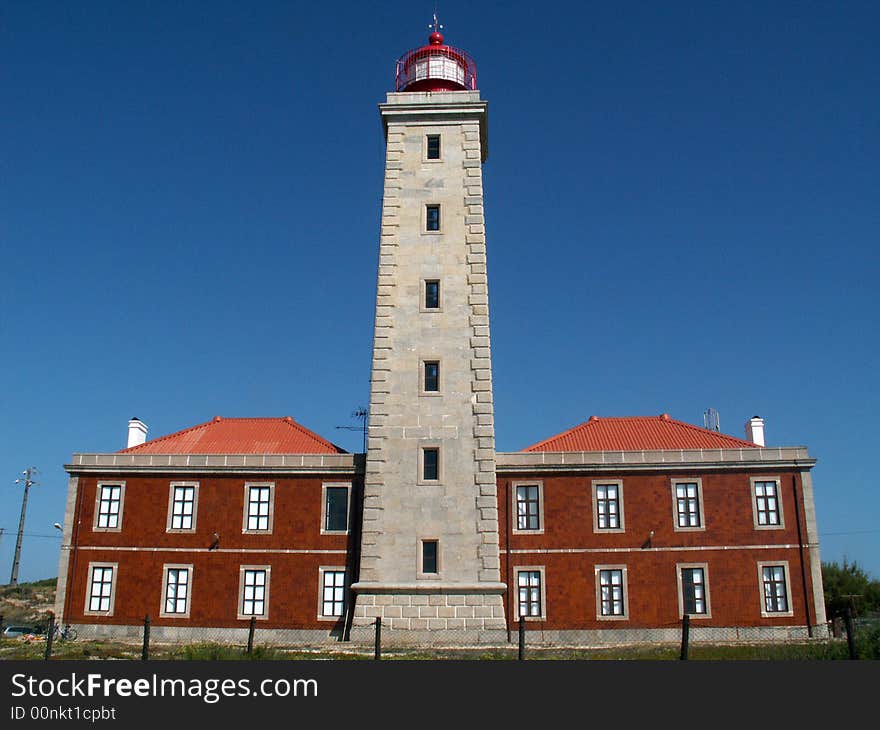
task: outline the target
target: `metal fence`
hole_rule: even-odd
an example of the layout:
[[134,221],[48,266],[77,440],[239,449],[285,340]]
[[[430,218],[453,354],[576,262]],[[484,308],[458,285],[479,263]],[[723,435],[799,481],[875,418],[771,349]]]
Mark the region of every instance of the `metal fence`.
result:
[[[95,624],[57,625],[51,613],[45,623],[26,639],[45,642],[44,658],[51,658],[61,646],[76,642],[121,643],[130,647],[128,657],[146,659],[169,655],[169,647],[195,647],[206,645],[222,647],[225,653],[220,658],[230,658],[237,653],[262,656],[268,651],[283,652],[319,652],[323,655],[354,654],[378,659],[418,652],[423,656],[449,657],[464,651],[489,653],[498,658],[539,658],[550,650],[609,650],[655,646],[665,646],[667,658],[672,658],[668,649],[674,645],[679,660],[691,659],[693,647],[710,644],[759,644],[768,640],[750,627],[709,628],[686,615],[680,622],[631,632],[600,630],[594,632],[545,630],[541,623],[521,619],[493,642],[472,642],[473,636],[448,630],[432,632],[431,640],[415,639],[393,629],[393,620],[376,619],[370,626],[360,626],[356,639],[351,640],[342,623],[333,630],[317,630],[312,627],[298,626],[262,628],[258,619],[253,618],[242,626],[221,628],[156,625],[152,616],[131,617],[124,625]],[[860,637],[880,634],[880,619],[856,619],[848,612],[830,626],[831,640],[837,648],[834,658],[841,658],[844,641],[849,659],[875,658],[877,638],[860,657]],[[4,620],[0,615],[0,630]]]

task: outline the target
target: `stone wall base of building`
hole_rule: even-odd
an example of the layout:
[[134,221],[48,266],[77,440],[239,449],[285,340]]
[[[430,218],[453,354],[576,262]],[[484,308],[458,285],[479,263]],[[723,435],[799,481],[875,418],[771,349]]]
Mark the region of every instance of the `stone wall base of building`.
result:
[[[526,642],[527,646],[591,647],[628,644],[667,643],[679,643],[681,639],[681,628],[651,628],[579,630],[552,629],[544,630],[533,625],[526,628]],[[737,643],[806,640],[810,638],[807,626],[708,627],[698,627],[692,621],[689,631],[690,643]],[[828,639],[827,626],[814,626],[812,639]],[[515,641],[517,634],[516,627],[512,627]]]
[[[150,642],[158,644],[179,644],[218,643],[245,646],[248,640],[249,628],[228,628],[193,626],[174,627],[150,625]],[[328,647],[339,644],[341,639],[341,629],[308,629],[256,628],[254,636],[254,646],[293,646],[306,647],[313,646]],[[143,642],[144,625],[72,624],[78,634],[77,641],[104,640],[137,643]]]
[[[446,618],[445,627],[435,623],[433,628],[421,628],[421,622],[405,624],[400,616],[382,619],[381,642],[383,646],[455,647],[460,646],[515,646],[517,642],[517,626],[511,626],[510,644],[503,619],[485,618],[481,627],[461,625],[458,619]],[[533,647],[560,647],[579,648],[656,643],[679,643],[682,637],[678,628],[653,629],[649,628],[578,630],[545,630],[531,623],[526,630],[526,645]],[[350,642],[341,642],[341,629],[306,629],[258,628],[255,632],[254,642],[256,646],[342,648],[349,646],[365,647],[373,645],[375,638],[375,618],[362,618],[351,627]],[[699,627],[692,624],[690,630],[690,643],[719,643],[778,642],[809,639],[806,626],[714,627]],[[151,626],[150,635],[151,643],[164,644],[220,643],[245,646],[248,638],[248,628],[179,627]],[[78,633],[78,641],[101,640],[141,643],[143,636],[143,625],[73,624]],[[826,625],[813,626],[813,639],[827,639],[829,635]]]
[[355,584],[356,597],[351,634],[352,642],[373,641],[376,619],[381,619],[382,645],[403,645],[444,646],[507,643],[507,633],[503,595],[507,587],[499,582],[480,586],[434,585],[398,586]]

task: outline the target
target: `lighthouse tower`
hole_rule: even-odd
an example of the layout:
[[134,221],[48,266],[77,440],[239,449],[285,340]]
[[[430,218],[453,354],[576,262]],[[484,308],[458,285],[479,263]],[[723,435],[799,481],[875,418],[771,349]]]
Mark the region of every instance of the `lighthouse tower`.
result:
[[436,23],[427,45],[405,53],[396,64],[395,89],[379,107],[386,137],[386,154],[365,479],[360,570],[352,589],[356,597],[352,637],[371,635],[375,618],[382,618],[383,640],[393,642],[489,642],[506,639],[503,602],[506,586],[500,581],[494,428],[483,195],[481,166],[487,156],[487,106],[476,87],[476,66],[466,52],[446,45]]

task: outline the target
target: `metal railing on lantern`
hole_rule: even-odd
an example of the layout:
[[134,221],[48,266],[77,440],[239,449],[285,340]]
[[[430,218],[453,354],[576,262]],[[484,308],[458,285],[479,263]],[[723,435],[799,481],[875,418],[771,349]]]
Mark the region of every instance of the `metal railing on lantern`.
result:
[[442,86],[448,90],[476,90],[476,66],[474,61],[465,51],[446,45],[434,44],[411,50],[399,58],[396,64],[395,91],[413,91],[438,90],[436,82],[448,82]]

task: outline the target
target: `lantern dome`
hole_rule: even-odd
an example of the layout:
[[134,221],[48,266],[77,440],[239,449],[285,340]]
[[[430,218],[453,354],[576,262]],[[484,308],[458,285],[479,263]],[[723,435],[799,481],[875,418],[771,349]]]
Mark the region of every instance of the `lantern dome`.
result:
[[427,45],[409,51],[399,58],[396,64],[395,81],[395,92],[476,90],[476,65],[468,54],[462,50],[446,45],[442,34],[436,29],[430,34]]

